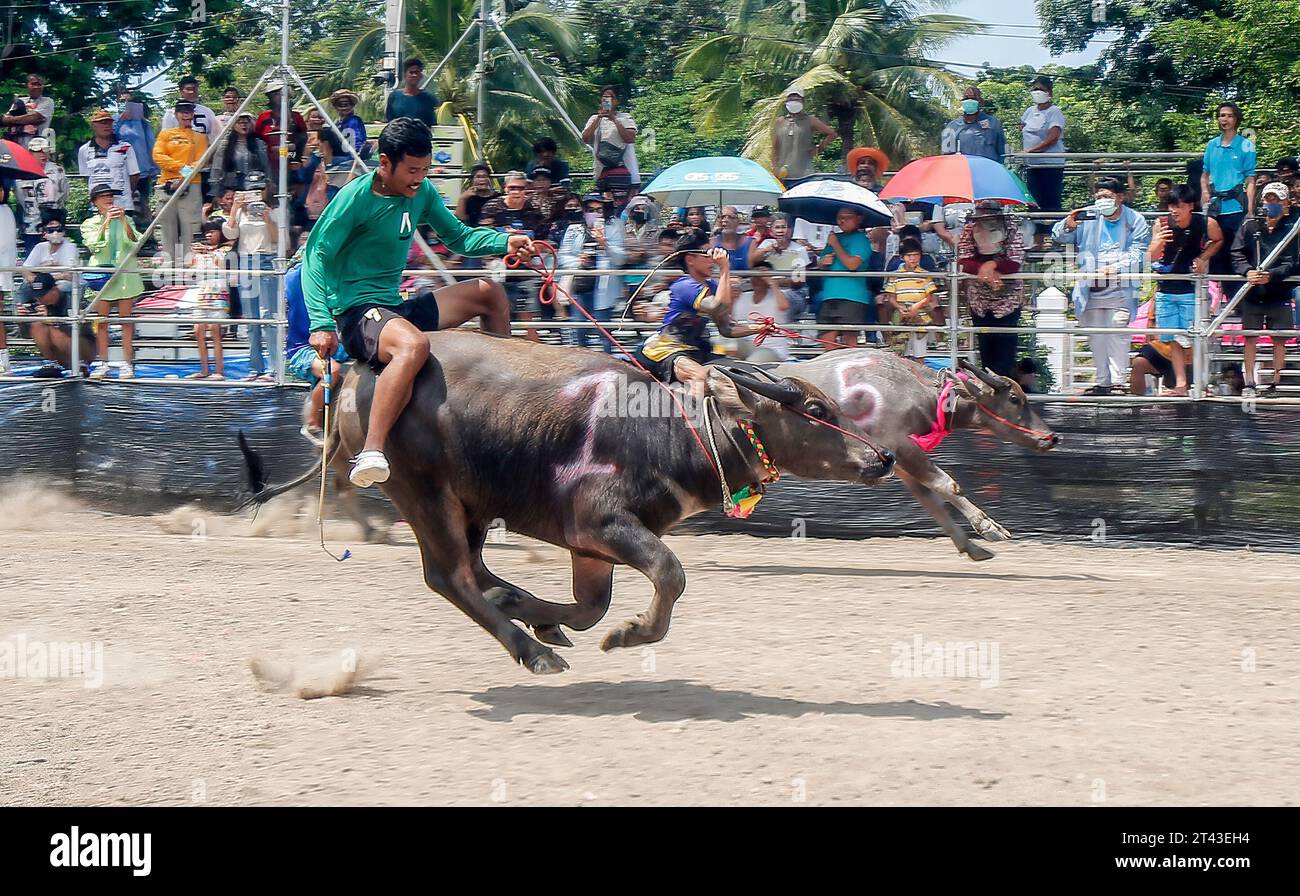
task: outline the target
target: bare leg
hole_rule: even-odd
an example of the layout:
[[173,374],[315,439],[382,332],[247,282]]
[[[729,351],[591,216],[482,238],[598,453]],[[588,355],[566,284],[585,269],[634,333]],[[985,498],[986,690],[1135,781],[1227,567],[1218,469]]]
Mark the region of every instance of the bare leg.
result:
[[[54,326],[45,326],[46,334],[46,347],[42,349],[42,356],[55,361],[65,368],[71,368],[71,335]],[[81,350],[84,356],[88,356],[93,348],[87,338],[83,337],[81,341]]]
[[707,393],[707,387],[708,373],[705,367],[694,360],[683,355],[675,358],[672,362],[674,376],[677,381],[689,387],[694,398],[698,402],[703,402]]
[[455,328],[475,317],[481,318],[481,326],[484,331],[499,335],[510,335],[509,306],[504,289],[501,285],[485,279],[476,279],[463,282],[435,291],[439,314],[439,329]]
[[104,319],[97,322],[96,340],[98,359],[103,362],[107,363],[109,351],[109,326],[110,302],[101,300],[96,302],[96,314]]
[[1147,359],[1142,357],[1136,357],[1130,369],[1130,394],[1137,396],[1146,396],[1146,386],[1145,378],[1148,375],[1157,375],[1155,369]]
[[1251,336],[1245,336],[1243,350],[1243,376],[1247,385],[1252,386],[1256,384],[1256,344],[1259,337]]
[[200,374],[206,376],[209,372],[209,366],[206,334],[208,329],[207,325],[200,324],[195,326],[194,330],[198,348],[200,367]]
[[[134,360],[133,344],[134,330],[134,324],[124,321],[122,325],[122,335],[124,358],[126,363],[131,364]],[[118,315],[122,318],[130,318],[133,308],[133,299],[117,301]]]
[[400,318],[393,318],[386,323],[380,333],[377,360],[385,367],[376,378],[363,451],[382,451],[393,424],[409,402],[413,381],[430,357],[428,340],[415,326]]
[[207,326],[211,332],[213,344],[213,361],[216,375],[224,376],[224,364],[222,344],[222,326],[219,324]]
[[1272,383],[1275,385],[1281,385],[1281,372],[1285,368],[1286,358],[1286,337],[1274,337],[1273,342],[1273,378]]
[[1172,342],[1171,360],[1175,371],[1176,385],[1170,394],[1177,396],[1186,396],[1188,392],[1187,371],[1187,350],[1177,342]]

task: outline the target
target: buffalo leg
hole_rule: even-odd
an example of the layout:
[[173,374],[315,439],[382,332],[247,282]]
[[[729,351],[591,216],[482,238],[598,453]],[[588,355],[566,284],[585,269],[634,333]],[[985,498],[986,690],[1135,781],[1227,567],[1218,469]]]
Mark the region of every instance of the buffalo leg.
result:
[[571,647],[572,643],[556,624],[533,624],[521,607],[540,605],[559,607],[565,606],[541,600],[526,590],[492,573],[486,566],[482,557],[482,549],[486,535],[486,528],[472,523],[467,532],[467,540],[474,554],[474,568],[476,579],[485,599],[505,615],[513,619],[518,619],[532,626],[537,639],[552,646]]
[[1009,540],[1012,534],[961,494],[959,486],[951,476],[936,466],[933,475],[922,480],[923,484],[933,493],[954,507],[965,516],[977,533],[991,540]]
[[560,672],[569,667],[567,663],[550,649],[532,638],[484,598],[475,575],[473,558],[466,536],[467,530],[463,506],[448,492],[444,490],[422,502],[406,507],[399,506],[416,536],[421,552],[426,583],[496,638],[514,659],[535,674]]
[[994,553],[972,542],[965,532],[954,522],[945,502],[923,485],[910,473],[896,467],[896,471],[900,479],[917,500],[938,523],[955,544],[959,552],[976,561],[991,559]]
[[633,518],[626,518],[607,525],[600,534],[601,550],[645,575],[655,587],[655,594],[648,611],[620,624],[608,633],[601,643],[601,649],[607,651],[615,647],[626,647],[658,642],[665,637],[669,628],[673,606],[686,587],[686,576],[679,560],[662,541]]
[[481,571],[479,581],[486,597],[505,614],[528,624],[541,642],[558,646],[573,646],[561,629],[561,625],[580,631],[588,630],[603,618],[609,607],[612,595],[613,564],[596,558],[582,557],[574,553],[572,557],[572,582],[574,603],[559,603],[540,599],[493,574],[480,564]]

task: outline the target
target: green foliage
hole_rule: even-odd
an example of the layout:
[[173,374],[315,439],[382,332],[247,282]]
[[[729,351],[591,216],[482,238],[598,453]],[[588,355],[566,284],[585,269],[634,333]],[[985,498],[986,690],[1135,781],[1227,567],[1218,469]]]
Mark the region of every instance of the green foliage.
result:
[[660,170],[685,159],[721,155],[738,155],[745,142],[745,121],[737,118],[706,134],[699,133],[693,123],[696,116],[695,107],[703,101],[699,79],[683,76],[669,80],[651,84],[637,97],[632,113],[638,124],[637,153],[642,171]]

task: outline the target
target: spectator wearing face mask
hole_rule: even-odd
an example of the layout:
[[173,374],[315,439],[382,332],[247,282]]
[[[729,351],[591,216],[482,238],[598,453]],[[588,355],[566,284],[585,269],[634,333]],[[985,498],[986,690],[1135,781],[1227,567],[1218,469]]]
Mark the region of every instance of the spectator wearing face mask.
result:
[[[1250,288],[1240,306],[1243,330],[1294,330],[1294,286],[1283,281],[1300,273],[1300,244],[1293,240],[1271,263],[1265,266],[1265,260],[1287,237],[1296,226],[1300,216],[1291,207],[1289,187],[1280,183],[1274,183],[1263,188],[1262,217],[1246,221],[1235,236],[1231,252],[1233,267],[1237,274],[1246,276]],[[1243,397],[1254,397],[1256,392],[1256,347],[1259,336],[1244,336],[1243,367],[1246,383]],[[1276,396],[1286,362],[1286,337],[1273,337],[1273,381],[1264,392],[1264,396]]]
[[[1025,281],[1003,279],[1003,275],[1019,273],[1024,257],[1023,238],[1020,230],[997,201],[981,201],[961,233],[958,252],[959,264],[963,272],[974,275],[976,279],[962,281],[963,294],[975,327],[1008,328],[1019,327],[1025,292]],[[1019,334],[1013,333],[978,333],[977,339],[982,366],[1002,376],[1015,377]]]
[[[786,93],[782,114],[777,117],[773,125],[771,153],[774,172],[787,188],[814,174],[814,161],[830,144],[839,139],[838,133],[819,119],[805,111],[805,100],[802,88],[792,84]],[[822,135],[822,140],[814,147],[813,132]]]
[[[657,248],[660,229],[654,204],[648,196],[640,195],[630,200],[626,207],[626,221],[624,227],[625,263],[628,268],[645,268],[650,264]],[[627,284],[631,287],[637,286],[643,278],[639,276],[627,277]]]
[[[1117,274],[1141,273],[1150,241],[1150,228],[1144,216],[1124,204],[1125,187],[1118,179],[1106,178],[1097,183],[1093,206],[1075,210],[1053,227],[1053,236],[1057,241],[1077,247],[1076,255],[1078,270],[1096,275],[1076,281],[1072,295],[1079,324],[1086,328],[1125,327],[1136,313],[1140,286],[1136,279],[1117,280]],[[1096,384],[1084,394],[1108,394],[1128,381],[1130,333],[1088,335],[1088,342],[1096,368]]]
[[[560,268],[589,271],[611,271],[623,266],[625,255],[623,224],[606,207],[605,198],[599,193],[590,193],[583,197],[583,221],[571,224],[566,230],[559,251]],[[614,307],[623,294],[623,277],[607,275],[575,275],[569,292],[597,321],[606,322],[611,320]],[[590,328],[569,330],[571,343],[586,348],[594,342],[597,348],[612,353],[614,349],[607,339]],[[576,322],[587,322],[588,318],[576,307],[570,307],[570,319]]]
[[[23,264],[24,268],[32,269],[46,267],[59,267],[68,268],[76,266],[79,258],[77,246],[71,241],[66,239],[66,227],[61,220],[52,220],[44,225],[40,235],[44,238],[28,252]],[[58,271],[53,273],[54,278],[61,283],[71,284],[73,274],[67,271]],[[35,274],[25,273],[26,283],[31,284]]]
[[941,134],[941,154],[959,153],[988,158],[1001,164],[1006,153],[1004,127],[997,118],[982,111],[982,94],[979,88],[972,85],[964,90],[961,106],[961,115],[946,124]]
[[1053,85],[1049,76],[1039,76],[1030,83],[1031,104],[1022,115],[1020,122],[1023,151],[1031,156],[1024,160],[1026,185],[1041,211],[1061,211],[1065,160],[1061,158],[1034,157],[1044,153],[1062,153],[1067,151],[1063,138],[1067,122],[1060,107],[1054,104],[1052,95]]

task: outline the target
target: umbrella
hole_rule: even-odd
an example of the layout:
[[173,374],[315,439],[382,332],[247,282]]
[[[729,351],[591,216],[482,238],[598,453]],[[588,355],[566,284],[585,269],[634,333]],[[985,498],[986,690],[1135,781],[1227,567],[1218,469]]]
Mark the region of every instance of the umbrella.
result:
[[0,177],[6,178],[31,180],[45,177],[44,165],[36,159],[34,155],[25,148],[13,141],[0,139]]
[[922,158],[908,164],[897,173],[880,193],[882,199],[913,201],[972,202],[984,199],[995,200],[1004,204],[1033,204],[1021,181],[1001,164],[983,157],[960,154],[949,154]]
[[753,205],[766,203],[782,193],[782,185],[772,174],[754,161],[737,157],[706,157],[680,162],[661,172],[641,191],[652,196],[663,205],[672,207],[719,206],[724,204]]
[[865,226],[889,225],[893,220],[889,207],[874,193],[855,183],[836,180],[814,180],[801,183],[784,193],[779,200],[779,208],[788,214],[814,223],[825,224],[835,224],[838,211],[843,208],[851,208],[862,214]]

